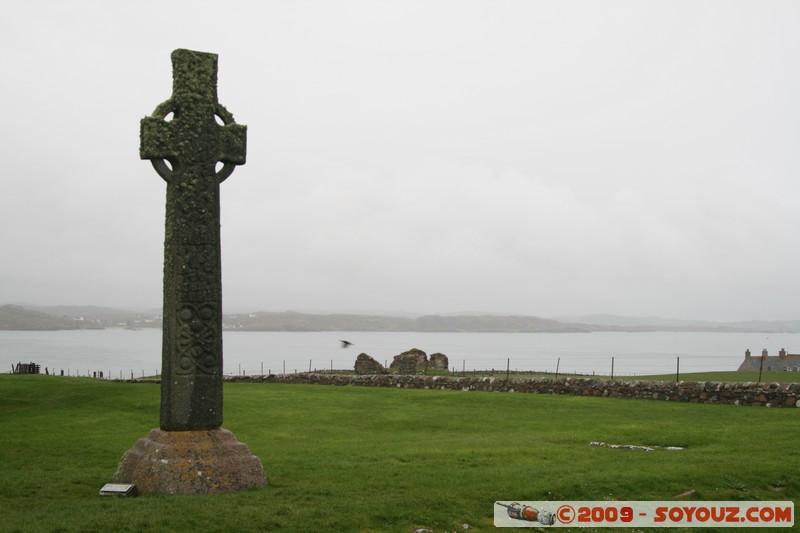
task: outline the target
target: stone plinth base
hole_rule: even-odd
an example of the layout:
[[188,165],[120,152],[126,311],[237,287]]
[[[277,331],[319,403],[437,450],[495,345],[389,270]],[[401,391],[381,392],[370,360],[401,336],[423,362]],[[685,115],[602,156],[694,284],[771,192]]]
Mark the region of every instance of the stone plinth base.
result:
[[266,486],[265,474],[261,462],[252,454],[246,445],[237,441],[234,434],[224,428],[210,430],[192,431],[165,431],[158,429],[151,430],[147,436],[139,440],[123,455],[113,479],[115,483],[135,484],[140,493],[203,494],[222,492],[233,492],[250,488]]

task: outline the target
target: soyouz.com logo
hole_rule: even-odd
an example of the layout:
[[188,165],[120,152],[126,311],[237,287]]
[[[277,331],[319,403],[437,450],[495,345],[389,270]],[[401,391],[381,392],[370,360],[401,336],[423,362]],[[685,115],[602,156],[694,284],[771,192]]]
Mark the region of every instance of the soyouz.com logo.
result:
[[794,503],[790,501],[748,502],[740,501],[521,501],[496,501],[494,507],[494,526],[499,527],[718,527],[792,527],[794,523]]

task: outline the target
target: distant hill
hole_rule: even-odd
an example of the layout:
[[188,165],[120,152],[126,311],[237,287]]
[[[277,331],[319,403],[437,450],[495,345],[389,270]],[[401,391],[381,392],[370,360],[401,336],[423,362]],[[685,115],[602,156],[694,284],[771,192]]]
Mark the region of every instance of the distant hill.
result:
[[369,315],[339,314],[315,314],[292,312],[254,312],[256,313],[235,314],[223,315],[223,329],[246,331],[292,331],[297,332],[320,331],[409,331],[410,324],[413,319],[400,317]]
[[63,330],[85,329],[86,325],[72,319],[59,317],[13,305],[4,305],[0,307],[0,330],[26,330],[30,331]]
[[800,320],[760,321],[719,322],[683,319],[670,319],[658,317],[631,317],[612,315],[600,314],[596,315],[564,316],[555,318],[560,321],[588,328],[593,331],[617,331],[640,332],[656,331],[711,332],[752,332],[775,333],[795,333],[800,332]]
[[71,305],[45,306],[29,306],[28,304],[27,308],[54,316],[71,318],[80,322],[85,322],[96,323],[103,327],[112,326],[127,325],[138,317],[144,316],[137,312],[106,307],[93,306],[89,305],[77,306]]
[[581,325],[567,324],[554,320],[531,316],[511,315],[468,315],[450,316],[426,315],[414,319],[415,331],[445,332],[452,331],[475,332],[589,332],[589,329]]
[[160,319],[158,315],[147,314],[104,307],[90,306],[71,306],[65,305],[44,307],[42,306],[9,304],[0,306],[0,330],[54,330],[77,329],[102,329],[106,327],[133,327],[137,328],[152,327],[161,327]]
[[737,331],[775,333],[795,333],[800,332],[800,320],[762,321],[754,320],[752,321],[746,321],[722,323],[723,326],[733,328]]
[[350,314],[311,314],[291,312],[259,312],[224,316],[224,328],[246,331],[405,331],[428,332],[575,332],[588,331],[587,329],[537,317],[508,315],[454,316],[427,315],[414,318],[399,316],[360,315]]
[[355,314],[322,314],[291,312],[258,312],[252,313],[224,315],[224,329],[247,331],[404,331],[427,332],[601,332],[608,331],[631,332],[673,331],[696,332],[800,332],[800,321],[757,321],[724,323],[651,317],[628,317],[609,315],[589,315],[548,319],[531,316],[484,314],[440,315],[425,315],[416,317]]
[[653,327],[664,328],[687,328],[704,327],[711,328],[718,325],[716,322],[681,319],[672,319],[657,317],[634,317],[605,314],[594,314],[592,315],[566,316],[553,317],[557,320],[570,323],[577,323],[590,325],[599,327],[628,328],[649,328]]
[[[607,315],[591,315],[560,317],[553,319],[519,315],[475,314],[409,316],[338,313],[331,314],[290,312],[255,312],[223,315],[223,327],[227,330],[250,331],[402,331],[425,332],[551,332],[645,332],[664,331],[794,333],[800,332],[800,320],[721,322]],[[100,329],[106,327],[161,328],[160,311],[144,313],[94,306],[59,306],[45,307],[14,305],[2,305],[0,309],[0,330],[33,330]]]

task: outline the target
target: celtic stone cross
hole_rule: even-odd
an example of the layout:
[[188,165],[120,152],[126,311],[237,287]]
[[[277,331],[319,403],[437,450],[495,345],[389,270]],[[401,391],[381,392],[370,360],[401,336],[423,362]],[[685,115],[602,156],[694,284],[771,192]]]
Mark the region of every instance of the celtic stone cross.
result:
[[173,75],[173,96],[158,106],[152,115],[141,120],[140,157],[151,161],[156,172],[167,182],[164,281],[161,397],[160,428],[166,431],[187,431],[219,428],[222,424],[222,317],[219,184],[230,175],[236,166],[245,164],[246,144],[246,126],[235,124],[232,116],[217,100],[217,55],[180,49],[172,53]]

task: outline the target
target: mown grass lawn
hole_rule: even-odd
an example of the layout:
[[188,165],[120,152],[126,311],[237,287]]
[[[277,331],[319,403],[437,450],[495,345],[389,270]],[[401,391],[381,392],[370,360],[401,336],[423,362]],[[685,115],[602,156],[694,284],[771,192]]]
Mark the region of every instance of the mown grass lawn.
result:
[[[237,383],[225,384],[225,425],[262,460],[270,485],[265,489],[209,496],[148,495],[137,498],[103,498],[96,494],[110,480],[123,453],[158,423],[159,386],[152,384],[131,384],[58,377],[1,375],[0,388],[0,531],[277,531],[410,532],[419,527],[437,531],[492,530],[493,503],[498,500],[668,500],[693,489],[692,500],[797,500],[800,493],[800,410],[527,394]],[[681,446],[684,450],[643,452],[589,446],[590,441],[655,446]]]

